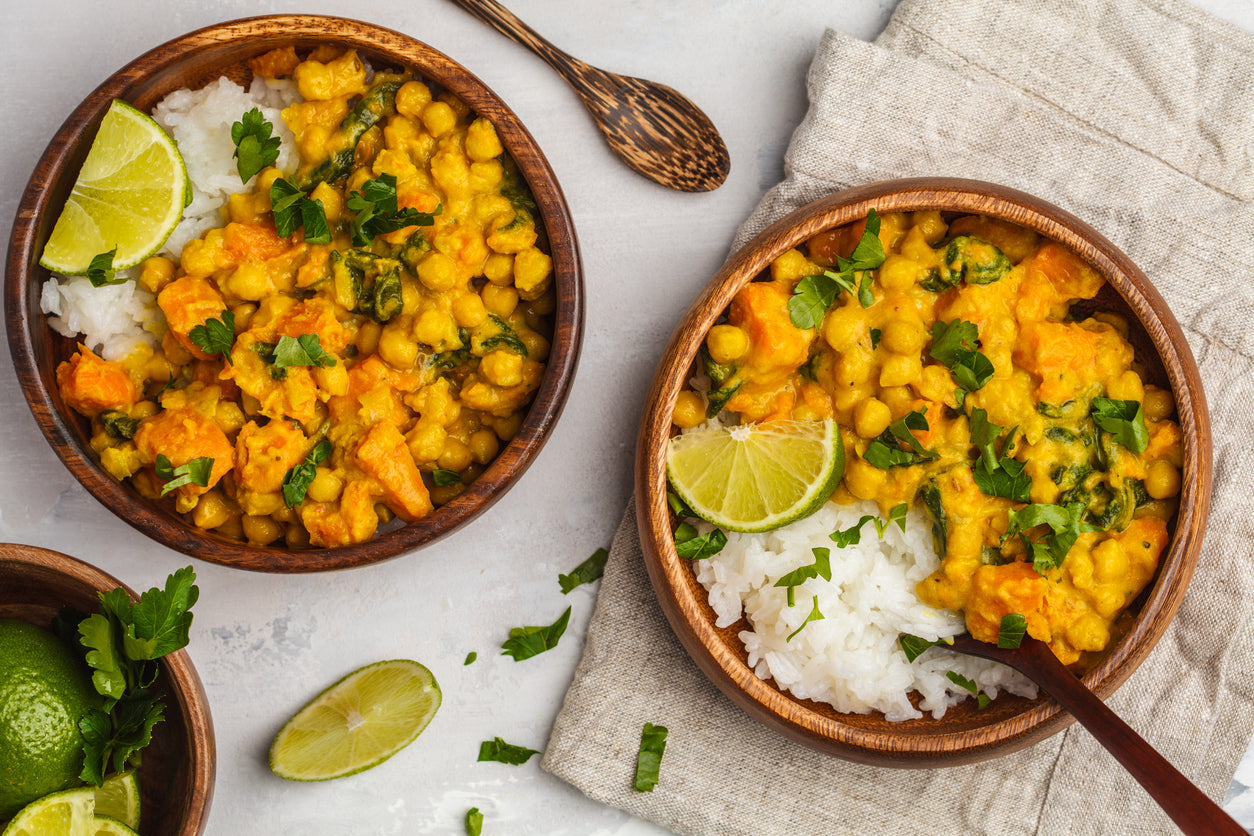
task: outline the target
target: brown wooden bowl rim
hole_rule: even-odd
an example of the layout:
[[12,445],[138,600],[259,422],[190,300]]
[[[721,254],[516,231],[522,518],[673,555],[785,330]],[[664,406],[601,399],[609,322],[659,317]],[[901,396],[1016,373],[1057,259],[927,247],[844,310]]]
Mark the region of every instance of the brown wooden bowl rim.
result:
[[[110,76],[70,114],[41,156],[22,196],[11,235],[6,266],[5,315],[11,352],[21,387],[39,427],[64,464],[95,497],[124,521],[166,546],[215,563],[256,571],[311,572],[355,567],[388,559],[434,542],[486,511],[528,468],[546,442],[565,405],[572,384],[582,344],[585,307],[581,258],[571,212],[552,168],[524,124],[488,86],[451,58],[410,36],[383,27],[346,18],[316,15],[265,15],[207,26],[154,47]],[[251,37],[260,43],[257,53],[281,44],[338,43],[404,66],[460,96],[476,112],[489,117],[532,188],[551,246],[557,302],[553,339],[543,381],[516,436],[465,492],[427,517],[364,543],[343,547],[301,550],[253,546],[196,529],[165,508],[148,501],[104,472],[77,430],[66,421],[60,399],[43,381],[34,342],[36,326],[43,340],[65,340],[48,327],[38,309],[38,288],[49,273],[38,265],[40,218],[54,205],[58,183],[67,193],[86,152],[86,145],[112,99],[139,95],[155,99],[174,88],[148,89],[145,82],[192,58]]]
[[[205,830],[211,805],[216,774],[216,743],[208,700],[203,684],[186,650],[178,650],[157,661],[165,670],[172,686],[171,693],[186,728],[186,743],[189,761],[188,768],[191,785],[177,836],[196,836]],[[0,543],[0,566],[29,567],[58,574],[68,579],[78,586],[91,588],[97,592],[105,592],[121,587],[134,602],[139,600],[138,593],[112,575],[85,561],[54,550],[22,544]]]
[[1083,678],[1084,684],[1106,699],[1134,671],[1163,634],[1179,606],[1198,559],[1209,505],[1212,451],[1208,411],[1196,364],[1178,322],[1148,278],[1117,247],[1079,218],[1035,196],[995,184],[955,178],[913,178],[880,182],[844,190],[799,208],[765,229],[733,254],[708,283],[677,325],[649,390],[638,439],[635,488],[637,519],[645,565],[663,610],[682,645],[711,682],[756,720],[814,749],[854,761],[883,766],[932,767],[974,762],[1005,754],[1046,738],[1074,721],[1053,700],[1041,695],[1026,712],[981,729],[978,741],[969,732],[947,732],[930,717],[905,723],[938,725],[937,731],[910,735],[862,729],[822,715],[757,676],[715,631],[708,601],[689,584],[694,574],[690,562],[679,558],[670,537],[655,537],[654,532],[669,531],[670,519],[666,498],[665,450],[674,403],[705,333],[743,285],[760,275],[775,256],[821,232],[865,217],[872,207],[879,213],[935,209],[986,214],[1012,221],[1068,245],[1102,274],[1142,321],[1159,354],[1176,397],[1185,450],[1179,510],[1168,551],[1132,627]]

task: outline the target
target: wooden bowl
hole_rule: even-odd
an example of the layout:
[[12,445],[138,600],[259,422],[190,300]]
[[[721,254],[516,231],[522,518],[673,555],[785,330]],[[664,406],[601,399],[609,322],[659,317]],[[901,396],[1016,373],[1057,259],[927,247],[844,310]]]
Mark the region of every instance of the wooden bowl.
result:
[[[165,695],[165,719],[154,727],[152,742],[144,749],[139,774],[141,793],[141,836],[196,836],[204,831],[212,798],[216,764],[216,747],[206,693],[185,649],[159,659],[160,672],[155,687]],[[100,612],[97,594],[123,586],[134,601],[139,600],[135,592],[110,575],[82,561],[54,551],[25,545],[0,544],[0,618],[16,618],[46,629],[62,607],[69,606],[86,613]]]
[[1083,677],[1084,684],[1105,699],[1136,669],[1162,635],[1185,593],[1201,547],[1211,485],[1211,438],[1208,414],[1197,367],[1178,324],[1149,280],[1116,247],[1079,219],[1037,198],[1004,187],[960,179],[922,178],[884,182],[847,190],[805,206],[770,226],[737,252],[718,271],[679,323],[653,380],[638,439],[636,491],[638,525],[648,572],[663,610],[684,647],[713,684],[756,719],[792,739],[823,752],[866,764],[901,767],[937,767],[972,762],[1015,751],[1069,726],[1073,718],[1047,697],[1030,700],[1003,693],[981,712],[971,699],[949,709],[941,721],[930,718],[891,723],[880,714],[841,714],[825,704],[795,698],[754,675],[737,632],[747,628],[746,621],[718,630],[704,588],[697,582],[690,562],[676,556],[666,498],[665,460],[674,404],[705,335],[741,287],[760,275],[775,257],[819,233],[865,217],[872,207],[882,214],[896,211],[937,210],[989,215],[1027,227],[1072,249],[1091,264],[1109,284],[1094,302],[1098,308],[1123,314],[1132,328],[1130,339],[1146,367],[1149,381],[1172,389],[1185,442],[1180,503],[1169,544],[1154,581],[1132,605],[1132,626]]
[[[374,25],[333,17],[293,15],[248,18],[201,29],[154,48],[109,77],[74,110],[53,138],[33,172],[18,209],[8,252],[4,305],[10,345],[21,387],[40,427],[57,454],[86,489],[123,520],[165,545],[203,559],[245,569],[280,572],[320,571],[370,564],[431,543],[485,511],[518,479],[540,451],[563,408],[574,374],[583,334],[584,304],[580,255],[569,209],[553,171],[532,136],[506,104],[469,71],[434,49],[403,34]],[[55,379],[55,367],[75,351],[75,342],[52,332],[39,308],[40,288],[50,274],[38,265],[40,254],[111,100],[119,97],[146,112],[168,93],[183,87],[198,88],[224,75],[243,82],[250,78],[246,60],[277,47],[293,45],[301,52],[322,44],[355,49],[376,69],[405,68],[423,80],[458,95],[477,113],[490,119],[533,192],[552,255],[557,304],[546,374],[519,432],[465,492],[424,519],[354,546],[300,551],[250,545],[195,528],[176,514],[171,504],[155,504],[106,474],[89,447],[89,423],[62,402]]]

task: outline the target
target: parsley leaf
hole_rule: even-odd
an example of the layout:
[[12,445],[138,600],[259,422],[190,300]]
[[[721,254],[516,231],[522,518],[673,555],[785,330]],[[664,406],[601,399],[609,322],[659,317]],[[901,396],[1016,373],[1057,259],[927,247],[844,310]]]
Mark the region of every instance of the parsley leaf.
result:
[[[936,459],[938,454],[924,448],[911,431],[915,430],[924,431],[930,429],[925,410],[919,409],[911,412],[891,423],[883,433],[869,444],[863,455],[864,460],[875,467],[886,469],[895,466],[911,465]],[[897,442],[903,443],[910,449],[903,449]]]
[[794,592],[795,588],[810,579],[820,577],[827,581],[831,580],[832,574],[830,563],[830,549],[817,547],[812,549],[815,559],[814,563],[800,567],[780,577],[773,586],[787,588],[787,600],[789,606],[793,606],[795,602]]
[[330,243],[332,238],[321,201],[308,198],[306,194],[290,182],[282,178],[277,178],[272,185],[270,192],[272,211],[278,235],[284,238],[290,237],[299,226],[305,228],[305,242],[323,244]]
[[966,391],[975,391],[983,387],[992,377],[995,370],[990,360],[979,351],[978,330],[976,324],[959,319],[948,323],[937,320],[932,327],[932,344],[928,354],[950,370],[956,382]]
[[440,487],[445,487],[453,485],[461,484],[461,476],[457,471],[437,468],[431,471],[432,479],[435,486]]
[[677,554],[680,558],[692,560],[706,559],[720,552],[727,542],[726,533],[716,528],[701,536],[695,527],[688,523],[682,523],[675,529],[674,538]]
[[[871,209],[868,215],[865,229],[858,243],[848,259],[836,256],[836,270],[826,270],[820,275],[803,277],[795,287],[787,306],[792,324],[799,328],[814,328],[820,325],[824,315],[841,291],[855,295],[864,309],[875,303],[872,289],[873,277],[867,272],[879,267],[885,260],[886,256],[878,236],[880,220],[875,210]],[[859,278],[858,272],[865,273]]]
[[221,319],[210,318],[203,323],[192,327],[189,332],[189,337],[193,343],[203,350],[207,355],[220,354],[232,365],[231,350],[235,336],[235,318],[233,312],[224,309],[221,313]]
[[668,731],[666,727],[646,722],[643,726],[641,736],[633,787],[636,792],[652,792],[658,782],[660,774],[660,764],[664,754]]
[[1105,398],[1093,398],[1091,405],[1091,414],[1096,424],[1102,429],[1110,433],[1115,441],[1134,453],[1144,452],[1148,445],[1149,436],[1142,408],[1140,402],[1132,400],[1117,400]]
[[333,449],[331,442],[323,438],[309,452],[301,463],[289,469],[282,482],[281,489],[285,505],[289,508],[293,508],[304,500],[309,486],[316,476],[316,467],[329,457]]
[[905,654],[908,662],[912,662],[928,649],[943,642],[940,640],[932,640],[924,639],[918,636],[903,633],[899,635],[898,641],[899,645]]
[[1003,428],[988,421],[986,410],[974,408],[970,417],[970,431],[972,443],[979,449],[979,456],[972,469],[973,478],[980,491],[986,495],[1006,498],[1019,502],[1026,503],[1030,501],[1031,478],[1024,471],[1025,464],[1012,457],[1016,427],[1009,432],[1000,457],[995,452],[994,443]]
[[354,246],[363,247],[368,246],[373,238],[411,226],[431,226],[434,222],[434,216],[442,213],[442,207],[438,207],[435,213],[423,213],[414,208],[398,209],[395,175],[385,173],[376,178],[365,182],[360,190],[349,195],[346,202],[347,208],[356,213],[350,229]]
[[572,607],[568,607],[553,624],[546,626],[535,626],[517,627],[510,630],[509,637],[502,645],[504,655],[511,655],[516,662],[531,658],[556,646],[566,629]]
[[[1042,574],[1049,569],[1059,567],[1081,533],[1101,531],[1098,527],[1082,522],[1086,507],[1078,501],[1065,506],[1037,504],[1030,505],[1009,514],[1009,526],[1001,541],[1018,534],[1033,557],[1033,568]],[[1048,525],[1052,532],[1038,542],[1030,541],[1024,532],[1028,529],[1040,525]]]
[[234,154],[238,173],[242,182],[246,182],[253,176],[277,160],[282,139],[272,135],[273,126],[255,106],[243,115],[240,122],[233,123],[231,127],[231,138],[236,147]]
[[463,664],[465,666],[472,664],[477,658],[477,652],[471,651],[466,657]]
[[906,529],[906,518],[909,508],[908,503],[901,503],[891,508],[887,520],[874,519],[874,524],[877,531],[878,539],[882,540],[885,532],[890,524],[896,522],[903,533]]
[[1000,623],[997,644],[999,648],[1014,649],[1019,648],[1026,632],[1026,620],[1024,615],[1017,613],[1010,613],[1003,616]]
[[593,583],[601,577],[610,552],[604,548],[598,548],[592,555],[580,564],[569,574],[559,574],[559,585],[563,594],[567,594],[580,585]]
[[274,349],[274,365],[283,368],[295,366],[303,366],[334,367],[337,363],[336,358],[321,348],[319,335],[315,334],[302,334],[298,337],[281,336]]
[[117,276],[113,268],[113,260],[117,251],[116,245],[112,250],[95,255],[90,262],[86,275],[93,286],[98,288],[107,285],[124,284],[128,278]]
[[197,457],[175,468],[165,454],[157,454],[154,465],[154,469],[157,476],[165,481],[161,493],[161,497],[183,485],[192,484],[207,488],[215,459],[211,457]]
[[975,695],[979,693],[977,684],[972,680],[952,670],[946,672],[946,677],[953,683]]
[[806,626],[813,621],[823,620],[824,616],[819,609],[817,596],[813,598],[812,609],[800,626],[786,638],[786,642],[790,642]]
[[861,534],[861,529],[868,521],[872,521],[877,518],[872,515],[863,515],[856,524],[846,529],[836,531],[830,534],[829,538],[835,543],[838,548],[846,548],[850,546],[860,544]]
[[481,836],[484,817],[477,807],[472,807],[466,812],[464,824],[467,836]]
[[672,491],[667,490],[667,503],[672,513],[677,517],[695,517],[695,515],[684,500]]
[[496,737],[493,741],[482,741],[477,760],[478,762],[492,761],[512,765],[522,765],[533,756],[540,753],[536,750],[506,743],[502,738]]
[[798,328],[808,329],[818,327],[822,322],[825,312],[833,303],[841,290],[854,293],[854,287],[846,281],[837,273],[827,270],[824,274],[804,277],[798,282],[788,303],[791,323]]

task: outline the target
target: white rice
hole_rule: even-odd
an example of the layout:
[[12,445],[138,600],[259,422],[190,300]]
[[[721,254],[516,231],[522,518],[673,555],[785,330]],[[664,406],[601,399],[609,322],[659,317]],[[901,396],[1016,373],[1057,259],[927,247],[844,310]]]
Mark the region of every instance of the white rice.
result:
[[[184,89],[173,92],[156,105],[152,114],[177,143],[192,183],[193,197],[180,222],[160,252],[177,261],[187,242],[224,223],[223,209],[230,195],[250,187],[241,182],[235,165],[231,126],[253,107],[259,108],[282,141],[276,166],[289,173],[296,165],[294,137],[281,118],[280,109],[299,98],[293,82],[255,78],[248,90],[224,77],[197,91]],[[141,343],[157,346],[166,324],[154,296],[132,281],[96,288],[84,277],[53,276],[48,279],[41,291],[41,307],[53,329],[67,337],[79,339],[107,360],[122,360]],[[138,268],[118,274],[134,278]]]
[[[860,544],[840,550],[829,538],[830,533],[854,526],[865,513],[879,517],[875,504],[868,502],[847,506],[830,503],[809,517],[765,534],[728,533],[728,543],[717,556],[697,562],[697,578],[706,588],[720,628],[735,624],[743,614],[753,629],[739,632],[755,674],[800,698],[828,703],[842,713],[882,712],[890,722],[922,717],[923,710],[940,719],[949,707],[973,695],[945,675],[951,670],[977,683],[980,691],[994,698],[1002,689],[1031,698],[1036,696],[1036,685],[1004,665],[933,647],[910,664],[897,641],[903,632],[931,640],[950,637],[965,630],[961,616],[923,604],[914,587],[939,566],[926,517],[919,511],[910,512],[904,533],[894,522],[879,540],[872,522],[865,523]],[[814,547],[830,548],[831,582],[814,577],[795,588],[794,606],[787,605],[787,589],[773,585],[781,576],[814,562]],[[790,642],[786,638],[804,624],[816,597],[823,619],[809,622]],[[908,697],[913,690],[921,696],[917,710]]]

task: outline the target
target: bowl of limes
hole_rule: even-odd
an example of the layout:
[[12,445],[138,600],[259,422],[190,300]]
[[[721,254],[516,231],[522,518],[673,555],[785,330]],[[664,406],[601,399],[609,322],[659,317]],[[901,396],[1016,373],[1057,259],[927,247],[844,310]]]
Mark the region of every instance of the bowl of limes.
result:
[[137,595],[110,575],[82,561],[54,551],[24,545],[0,544],[0,757],[0,831],[7,836],[82,833],[111,836],[196,836],[206,828],[216,761],[212,722],[203,686],[185,650],[163,651],[185,643],[196,588],[190,568],[174,573],[163,588]]

